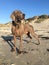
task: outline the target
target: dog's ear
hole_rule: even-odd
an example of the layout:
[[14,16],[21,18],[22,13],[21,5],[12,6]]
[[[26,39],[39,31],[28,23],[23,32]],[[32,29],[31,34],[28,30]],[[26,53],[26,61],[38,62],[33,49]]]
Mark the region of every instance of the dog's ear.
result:
[[10,15],[10,17],[14,22],[15,20],[15,11],[11,13],[13,14]]
[[9,17],[14,21],[15,21],[15,16],[13,14]]
[[25,14],[23,12],[23,19],[25,19]]

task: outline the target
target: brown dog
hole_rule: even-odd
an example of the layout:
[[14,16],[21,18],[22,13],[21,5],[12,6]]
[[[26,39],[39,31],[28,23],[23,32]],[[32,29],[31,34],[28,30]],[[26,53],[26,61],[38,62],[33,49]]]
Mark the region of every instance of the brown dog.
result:
[[[32,39],[32,37],[30,35],[30,34],[33,36],[38,40],[38,44],[40,44],[39,40],[38,35],[34,32],[34,29],[33,26],[29,25],[27,22],[26,24],[21,23],[21,20],[25,18],[23,18],[23,15],[19,16],[18,18],[16,16],[13,16],[13,13],[11,17],[13,21],[12,21],[12,27],[11,30],[14,37],[14,49],[16,51],[16,45],[15,44],[16,44],[16,38],[18,36],[20,37],[20,48],[19,48],[20,54],[22,50],[22,36],[23,36],[23,34],[27,34],[29,38],[30,37]],[[16,17],[16,18],[14,19],[14,17]],[[19,17],[21,18],[20,20]],[[13,18],[12,17],[13,16]],[[18,23],[18,22],[20,22]],[[22,14],[22,13],[21,13]],[[20,15],[20,14],[19,15]],[[18,16],[18,15],[17,16]]]

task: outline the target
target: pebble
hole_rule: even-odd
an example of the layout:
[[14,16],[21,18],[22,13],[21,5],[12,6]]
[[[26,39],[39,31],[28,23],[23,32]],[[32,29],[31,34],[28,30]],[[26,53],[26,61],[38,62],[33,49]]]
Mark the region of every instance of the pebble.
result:
[[10,65],[14,65],[16,64],[12,64]]

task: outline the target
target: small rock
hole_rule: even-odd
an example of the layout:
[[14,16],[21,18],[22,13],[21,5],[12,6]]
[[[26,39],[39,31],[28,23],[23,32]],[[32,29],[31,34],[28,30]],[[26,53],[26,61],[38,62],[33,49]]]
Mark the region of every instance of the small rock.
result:
[[10,65],[14,65],[16,64],[12,64]]
[[49,52],[49,49],[46,50]]

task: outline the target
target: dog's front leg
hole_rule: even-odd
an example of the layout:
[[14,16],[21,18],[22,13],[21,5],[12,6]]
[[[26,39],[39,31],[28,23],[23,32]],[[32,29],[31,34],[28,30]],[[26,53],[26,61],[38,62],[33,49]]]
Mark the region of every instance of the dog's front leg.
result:
[[14,47],[15,52],[16,50],[16,36],[14,34],[14,45],[13,43]]
[[22,50],[22,36],[20,36],[20,44],[19,51],[21,54]]

